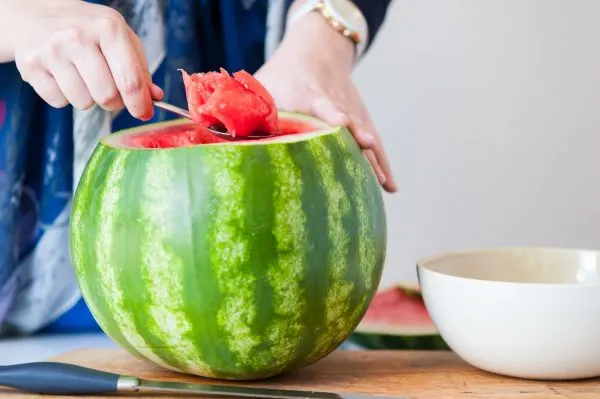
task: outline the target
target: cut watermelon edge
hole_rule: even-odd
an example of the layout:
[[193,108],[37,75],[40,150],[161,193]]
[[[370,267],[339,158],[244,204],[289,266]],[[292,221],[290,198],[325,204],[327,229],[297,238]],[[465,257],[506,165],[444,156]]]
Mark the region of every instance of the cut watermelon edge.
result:
[[[260,139],[241,139],[229,141],[225,140],[217,142],[193,144],[182,146],[160,148],[164,151],[197,146],[237,146],[244,145],[249,146],[299,142],[322,136],[346,133],[350,134],[346,126],[333,126],[315,117],[297,112],[279,111],[278,112],[280,122],[284,123],[288,122],[292,123],[296,122],[305,124],[309,130],[305,132],[297,132],[272,136],[268,136]],[[154,123],[151,126],[145,125],[118,131],[104,137],[100,140],[103,145],[117,149],[140,150],[157,150],[157,148],[147,148],[131,144],[131,139],[158,133],[163,131],[166,136],[170,133],[169,129],[180,126],[182,131],[187,128],[192,129],[206,129],[206,135],[213,135],[206,128],[193,121],[183,118],[164,122]]]
[[[446,351],[451,349],[447,344],[432,321],[428,322],[403,323],[383,322],[377,322],[364,317],[348,338],[348,342],[367,350],[412,350],[423,351],[442,350]],[[373,300],[377,299],[377,295],[384,295],[395,289],[400,290],[405,294],[422,301],[421,291],[418,283],[402,282],[379,288]],[[371,306],[378,305],[372,301]],[[379,310],[384,314],[387,310]]]
[[[392,336],[416,336],[439,335],[439,331],[433,322],[429,323],[401,324],[403,325],[384,322],[375,322],[363,319],[354,330],[355,333],[366,334],[378,334]],[[420,287],[417,283],[406,282],[403,282],[380,288],[376,294],[377,295],[392,289],[401,289],[405,294],[422,298]]]

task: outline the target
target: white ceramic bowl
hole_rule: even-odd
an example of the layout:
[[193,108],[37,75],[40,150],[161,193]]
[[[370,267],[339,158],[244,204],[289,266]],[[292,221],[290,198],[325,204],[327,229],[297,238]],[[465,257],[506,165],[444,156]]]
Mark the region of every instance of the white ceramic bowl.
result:
[[441,254],[420,260],[417,265],[418,276],[426,306],[441,335],[456,354],[475,367],[498,374],[529,379],[555,380],[576,379],[600,376],[600,252],[583,250],[530,248],[502,248]]

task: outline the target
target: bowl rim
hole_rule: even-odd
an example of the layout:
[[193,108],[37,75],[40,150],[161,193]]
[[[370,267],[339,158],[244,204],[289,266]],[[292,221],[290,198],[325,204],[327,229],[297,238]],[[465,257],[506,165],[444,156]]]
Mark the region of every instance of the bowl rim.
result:
[[563,283],[529,282],[511,281],[502,281],[479,278],[460,276],[450,274],[431,269],[428,265],[445,258],[462,256],[479,255],[487,253],[494,254],[499,254],[516,251],[532,253],[533,252],[544,252],[583,253],[594,254],[600,258],[600,249],[593,249],[577,247],[549,246],[496,246],[492,247],[475,247],[463,249],[443,251],[419,258],[416,262],[417,277],[422,290],[421,279],[420,275],[422,271],[452,279],[472,282],[477,281],[489,284],[546,287],[574,287],[590,289],[596,289],[600,288],[600,281],[592,284],[587,284],[567,282]]

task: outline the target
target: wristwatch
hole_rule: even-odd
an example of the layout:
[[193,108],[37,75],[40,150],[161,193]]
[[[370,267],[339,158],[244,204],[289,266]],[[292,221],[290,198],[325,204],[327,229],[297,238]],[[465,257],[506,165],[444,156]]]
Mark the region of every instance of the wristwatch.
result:
[[287,26],[289,26],[305,15],[311,12],[317,12],[321,14],[333,28],[353,42],[354,42],[356,51],[355,59],[359,59],[363,53],[368,42],[368,24],[363,14],[353,1],[349,0],[296,0],[287,20]]

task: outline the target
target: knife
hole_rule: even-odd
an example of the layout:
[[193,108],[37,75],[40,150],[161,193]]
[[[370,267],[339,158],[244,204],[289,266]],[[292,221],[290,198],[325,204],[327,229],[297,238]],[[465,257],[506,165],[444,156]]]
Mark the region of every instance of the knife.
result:
[[36,362],[5,366],[0,366],[0,386],[14,388],[18,390],[38,394],[67,395],[108,394],[133,392],[140,393],[150,393],[179,394],[234,397],[249,397],[271,399],[296,399],[300,398],[331,399],[409,399],[405,397],[391,397],[353,393],[341,393],[301,390],[273,389],[267,388],[204,384],[194,384],[163,381],[145,380],[132,376],[122,375],[65,363],[53,362]]

